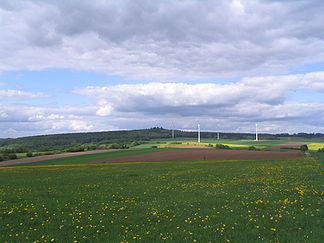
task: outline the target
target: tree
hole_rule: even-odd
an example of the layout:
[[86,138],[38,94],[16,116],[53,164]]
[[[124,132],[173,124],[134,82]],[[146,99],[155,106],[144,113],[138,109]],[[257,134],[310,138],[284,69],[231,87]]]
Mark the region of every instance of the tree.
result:
[[304,152],[308,150],[308,146],[305,144],[300,146],[300,150]]

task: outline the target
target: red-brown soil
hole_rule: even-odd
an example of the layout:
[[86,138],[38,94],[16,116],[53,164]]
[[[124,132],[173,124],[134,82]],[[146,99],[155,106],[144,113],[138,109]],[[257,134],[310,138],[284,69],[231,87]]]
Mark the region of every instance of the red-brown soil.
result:
[[230,150],[223,150],[197,149],[193,149],[190,150],[165,151],[139,155],[116,158],[93,162],[89,163],[100,163],[123,162],[138,162],[161,161],[173,161],[196,160],[232,160],[255,159],[264,159],[287,158],[293,158],[305,156],[300,152],[284,152],[262,151],[252,151]]
[[300,148],[300,146],[305,145],[307,145],[307,143],[300,143],[296,142],[292,142],[290,143],[282,144],[274,146],[271,147],[274,148],[280,148],[278,149],[284,148],[288,148],[286,149],[290,148],[295,149]]

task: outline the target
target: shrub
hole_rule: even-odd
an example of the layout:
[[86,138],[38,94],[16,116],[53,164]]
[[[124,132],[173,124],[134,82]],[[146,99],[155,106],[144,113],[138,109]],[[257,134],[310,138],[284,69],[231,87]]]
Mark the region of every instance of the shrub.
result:
[[1,155],[0,157],[0,161],[4,161],[4,159]]
[[304,152],[308,150],[308,146],[305,144],[300,146],[300,150]]
[[324,148],[320,148],[319,147],[318,152],[324,152]]
[[52,155],[56,153],[52,151],[51,151],[49,151],[42,154],[43,155]]
[[151,147],[153,148],[157,148],[159,147],[155,145],[153,146]]
[[28,157],[33,157],[33,153],[31,152],[29,152],[25,155]]
[[112,144],[107,148],[112,149],[127,149],[130,147],[124,144]]
[[254,146],[250,146],[249,145],[248,150],[254,151],[257,151],[258,149]]
[[87,151],[92,150],[96,150],[97,148],[97,146],[93,144],[88,145],[86,146],[86,150],[89,150]]
[[130,145],[130,147],[132,147],[142,144],[138,141],[133,141]]
[[8,154],[8,158],[11,160],[17,159],[17,155],[15,154]]
[[231,149],[228,145],[218,144],[216,144],[215,148],[216,146],[216,149]]
[[84,147],[74,147],[66,149],[66,152],[81,152],[85,150]]

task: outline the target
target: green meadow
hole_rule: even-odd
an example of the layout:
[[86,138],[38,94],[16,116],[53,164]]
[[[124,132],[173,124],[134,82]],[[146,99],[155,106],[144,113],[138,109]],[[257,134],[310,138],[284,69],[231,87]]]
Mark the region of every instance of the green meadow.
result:
[[109,152],[94,154],[89,154],[73,156],[69,157],[46,160],[22,164],[12,165],[15,166],[24,166],[29,165],[27,166],[49,165],[56,165],[73,164],[77,164],[97,161],[112,158],[118,158],[128,156],[132,156],[142,154],[152,153],[155,152],[162,151],[177,150],[173,148],[165,148],[161,149],[155,148],[156,149],[150,148],[145,148],[147,149],[125,150],[121,150],[117,151]]
[[98,165],[83,165],[82,164],[12,167],[0,167],[0,242],[204,242],[322,242],[324,235],[323,228],[323,162],[324,156],[317,152],[313,157],[279,160],[223,161],[202,161],[104,164]]

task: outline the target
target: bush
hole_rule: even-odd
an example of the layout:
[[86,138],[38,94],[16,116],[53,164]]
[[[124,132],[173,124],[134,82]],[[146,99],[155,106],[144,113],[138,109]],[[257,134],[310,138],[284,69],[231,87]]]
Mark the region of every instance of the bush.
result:
[[31,152],[29,152],[25,155],[28,157],[33,157],[33,153]]
[[0,157],[0,161],[4,161],[4,159],[1,155]]
[[131,141],[130,147],[132,147],[142,144],[138,141],[133,141],[132,143]]
[[85,150],[84,147],[74,147],[66,149],[66,152],[83,152]]
[[17,155],[15,154],[8,154],[8,158],[11,160],[17,159]]
[[254,146],[250,146],[249,145],[248,150],[254,151],[257,151],[258,149]]
[[158,146],[154,145],[153,144],[152,148],[158,148]]
[[89,144],[91,145],[88,145],[84,148],[87,148],[85,149],[89,151],[90,150],[96,150],[97,148],[97,146],[93,144]]
[[231,149],[228,145],[218,144],[216,144],[215,148],[218,149]]
[[124,144],[112,144],[107,148],[112,149],[127,149],[130,147]]
[[324,152],[324,148],[320,148],[319,147],[318,152]]
[[305,144],[300,146],[300,150],[304,152],[308,150],[308,146]]
[[208,147],[213,147],[213,145],[212,144],[208,144]]
[[52,151],[48,151],[50,152],[46,152],[41,155],[52,155],[56,153]]

